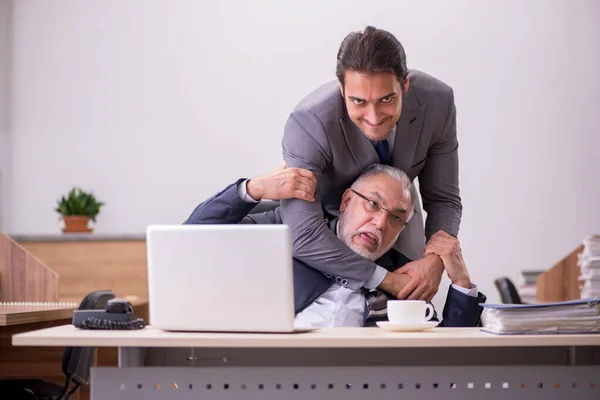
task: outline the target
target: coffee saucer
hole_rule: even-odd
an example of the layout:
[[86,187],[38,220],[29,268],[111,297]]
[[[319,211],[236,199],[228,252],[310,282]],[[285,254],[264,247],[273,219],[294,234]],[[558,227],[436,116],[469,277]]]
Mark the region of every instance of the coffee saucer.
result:
[[381,328],[386,331],[393,332],[412,332],[423,331],[431,329],[438,325],[438,321],[426,321],[413,323],[399,324],[393,324],[388,321],[377,321],[376,324]]

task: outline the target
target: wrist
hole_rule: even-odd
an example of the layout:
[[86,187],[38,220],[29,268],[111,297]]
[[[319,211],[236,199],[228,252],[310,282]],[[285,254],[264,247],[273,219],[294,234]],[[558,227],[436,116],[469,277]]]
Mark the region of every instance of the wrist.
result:
[[256,201],[258,201],[262,200],[263,192],[262,194],[262,189],[259,178],[254,178],[249,180],[246,183],[246,192],[250,197]]
[[436,254],[428,254],[422,258],[427,261],[430,262],[435,266],[442,270],[444,269],[444,264],[442,258]]
[[456,279],[451,279],[452,283],[456,285],[464,288],[469,289],[473,286],[472,285],[470,278],[468,276],[464,276]]
[[392,284],[392,278],[390,273],[388,272],[387,271],[382,281],[377,288],[386,292],[390,293],[390,291]]

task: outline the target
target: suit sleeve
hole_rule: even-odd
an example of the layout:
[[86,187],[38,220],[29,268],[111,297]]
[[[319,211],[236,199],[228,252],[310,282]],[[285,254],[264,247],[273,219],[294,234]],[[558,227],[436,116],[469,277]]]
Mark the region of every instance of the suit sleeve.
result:
[[447,114],[441,135],[429,148],[425,164],[419,175],[420,190],[423,202],[423,207],[427,214],[425,233],[427,240],[437,231],[443,230],[457,238],[462,214],[462,206],[459,189],[458,144],[456,130],[456,110],[453,93],[450,91],[447,107]]
[[247,202],[240,198],[238,193],[237,186],[244,179],[240,179],[205,201],[198,205],[183,224],[225,224],[254,223],[254,220],[247,216],[256,204]]
[[281,200],[281,207],[283,223],[289,225],[292,231],[294,257],[315,269],[323,273],[348,279],[347,286],[355,291],[361,288],[372,276],[376,269],[376,264],[360,256],[343,243],[325,224],[321,201],[321,195],[323,188],[321,184],[322,173],[331,163],[331,150],[322,124],[314,114],[306,110],[295,110],[287,121],[282,143],[283,149],[283,157],[288,167],[296,167],[311,170],[316,177],[317,185],[314,203],[296,199]]
[[477,297],[470,296],[455,289],[450,286],[443,311],[443,317],[442,322],[438,325],[441,327],[475,327],[480,325],[480,319],[483,309],[480,305],[486,301],[486,296],[480,292]]

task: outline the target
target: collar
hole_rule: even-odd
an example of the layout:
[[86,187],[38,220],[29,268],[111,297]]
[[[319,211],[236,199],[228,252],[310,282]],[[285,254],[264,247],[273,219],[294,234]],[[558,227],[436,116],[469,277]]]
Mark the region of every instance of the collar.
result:
[[338,229],[339,218],[335,218],[329,221],[328,222],[329,227],[338,238],[340,238],[339,234]]
[[[389,144],[390,152],[393,153],[397,128],[397,124],[393,126],[393,127],[389,133],[384,140],[387,140]],[[375,148],[377,142],[375,141],[371,141],[371,142]]]

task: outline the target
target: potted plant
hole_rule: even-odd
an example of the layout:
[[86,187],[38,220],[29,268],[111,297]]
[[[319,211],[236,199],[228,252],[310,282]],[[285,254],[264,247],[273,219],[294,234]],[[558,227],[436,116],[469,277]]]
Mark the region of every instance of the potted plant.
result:
[[90,219],[95,223],[96,217],[104,203],[97,200],[92,193],[88,193],[75,186],[68,194],[57,201],[57,208],[54,210],[59,213],[66,224],[62,232],[91,232],[92,228],[87,227]]

